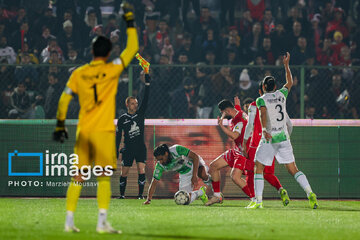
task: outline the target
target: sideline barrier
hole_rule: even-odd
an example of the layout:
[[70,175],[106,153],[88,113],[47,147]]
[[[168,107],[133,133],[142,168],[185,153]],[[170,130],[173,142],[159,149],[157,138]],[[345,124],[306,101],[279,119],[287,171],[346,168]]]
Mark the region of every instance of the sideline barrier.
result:
[[[360,120],[319,120],[293,119],[294,128],[291,139],[297,164],[300,170],[306,174],[313,189],[320,198],[360,198],[360,158],[358,152],[360,145]],[[69,140],[64,144],[55,143],[50,138],[55,125],[55,120],[0,120],[0,196],[23,196],[54,197],[65,196],[69,176],[9,176],[9,161],[11,160],[12,166],[11,172],[26,173],[39,173],[40,161],[36,156],[29,156],[24,159],[19,156],[9,160],[9,154],[16,150],[20,153],[43,153],[43,175],[46,175],[46,170],[51,170],[52,163],[46,164],[46,157],[54,153],[65,153],[68,157],[73,151],[77,120],[66,120],[69,132]],[[146,191],[151,178],[154,165],[152,154],[153,147],[161,143],[180,144],[188,147],[203,157],[208,164],[225,150],[231,147],[233,143],[218,129],[216,119],[178,119],[174,120],[164,119],[146,119],[145,138],[148,150],[148,156],[146,174],[147,178]],[[292,198],[305,198],[304,192],[282,166],[276,164],[275,173]],[[176,174],[168,173],[163,176],[162,182],[156,192],[156,196],[171,197],[176,192],[178,182]],[[229,178],[228,168],[222,172],[222,191],[226,197],[244,197],[243,193]],[[130,169],[126,194],[128,196],[136,196],[138,188],[136,166]],[[96,181],[93,177],[83,189],[82,196],[96,196]],[[112,178],[112,190],[113,196],[119,196],[119,170],[117,170]],[[264,197],[277,198],[278,194],[273,187],[266,184],[265,188]],[[63,158],[60,163],[65,163]],[[69,163],[63,166],[69,167]]]

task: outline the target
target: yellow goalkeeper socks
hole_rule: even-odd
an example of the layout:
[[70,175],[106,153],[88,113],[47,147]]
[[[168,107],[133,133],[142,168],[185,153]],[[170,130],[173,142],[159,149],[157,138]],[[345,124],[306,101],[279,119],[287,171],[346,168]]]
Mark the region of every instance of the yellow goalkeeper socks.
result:
[[81,192],[82,186],[79,182],[76,182],[72,179],[67,191],[66,200],[66,210],[68,211],[75,212],[78,200]]
[[98,183],[97,194],[98,208],[101,209],[106,209],[106,211],[109,207],[110,200],[111,196],[111,188],[110,177],[102,176],[104,177],[98,177],[97,179]]

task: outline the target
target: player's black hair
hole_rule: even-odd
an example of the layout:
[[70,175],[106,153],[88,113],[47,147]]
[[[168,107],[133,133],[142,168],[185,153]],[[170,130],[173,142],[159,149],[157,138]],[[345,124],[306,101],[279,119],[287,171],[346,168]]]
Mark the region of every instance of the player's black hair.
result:
[[261,94],[265,93],[263,91],[263,81],[259,81],[259,89],[261,92]]
[[246,98],[244,101],[244,105],[246,104],[250,104],[255,100],[251,98]]
[[275,86],[275,78],[272,76],[266,76],[263,81],[264,89],[265,87],[266,92],[270,92],[274,90]]
[[223,99],[225,100],[221,100],[218,104],[218,109],[219,107],[220,111],[226,110],[224,109],[231,107],[229,108],[234,108],[234,107],[233,103],[229,100],[227,99]]
[[170,153],[169,148],[167,145],[168,144],[162,144],[158,146],[154,149],[154,154],[153,152],[154,157],[161,156],[165,155],[166,152]]
[[107,38],[103,36],[96,36],[92,41],[92,48],[94,56],[95,57],[104,57],[108,56],[108,55],[112,49],[112,44],[109,38]]

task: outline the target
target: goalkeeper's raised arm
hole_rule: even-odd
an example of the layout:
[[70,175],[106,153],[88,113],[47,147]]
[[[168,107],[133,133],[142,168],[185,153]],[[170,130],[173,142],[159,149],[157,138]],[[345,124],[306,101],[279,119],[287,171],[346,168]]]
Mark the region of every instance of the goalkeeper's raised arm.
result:
[[121,61],[125,69],[128,66],[132,60],[137,52],[139,48],[137,32],[135,26],[134,9],[132,5],[128,3],[124,2],[121,6],[124,12],[124,13],[123,17],[126,22],[127,28],[127,43],[126,47],[123,51],[120,56]]

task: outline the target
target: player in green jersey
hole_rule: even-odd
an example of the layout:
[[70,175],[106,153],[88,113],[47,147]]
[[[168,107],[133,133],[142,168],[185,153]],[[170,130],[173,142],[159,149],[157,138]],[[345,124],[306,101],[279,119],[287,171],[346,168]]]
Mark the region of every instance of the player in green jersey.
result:
[[208,168],[205,163],[203,159],[198,155],[187,148],[183,146],[179,145],[174,145],[169,148],[166,144],[162,144],[154,150],[154,155],[157,160],[157,163],[154,170],[153,177],[152,181],[149,187],[148,194],[147,198],[144,204],[150,204],[157,185],[161,178],[164,172],[169,171],[175,171],[179,173],[179,190],[183,190],[189,193],[190,197],[190,203],[194,201],[195,199],[200,198],[204,204],[209,200],[206,194],[206,188],[202,187],[196,191],[192,191],[198,181],[198,177],[202,179],[205,184],[211,186],[211,182],[210,177],[208,173]]

